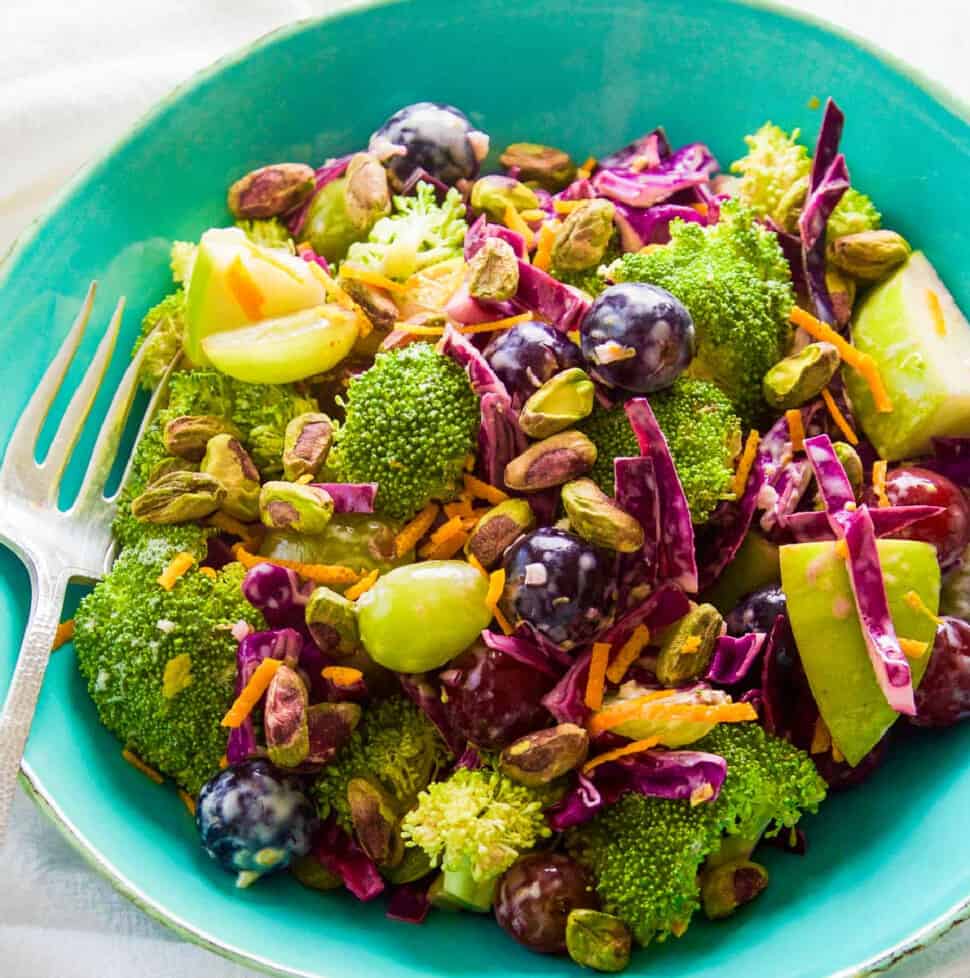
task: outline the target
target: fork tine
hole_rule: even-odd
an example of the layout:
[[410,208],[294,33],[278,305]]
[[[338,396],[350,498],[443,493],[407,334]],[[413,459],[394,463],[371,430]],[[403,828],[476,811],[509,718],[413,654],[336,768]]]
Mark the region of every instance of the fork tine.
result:
[[60,479],[97,395],[102,381],[112,358],[125,307],[125,300],[123,296],[117,304],[109,324],[88,367],[61,420],[41,468],[49,476],[48,495],[52,502],[56,501]]
[[98,283],[92,282],[89,287],[83,304],[71,328],[39,383],[28,404],[21,415],[8,443],[3,465],[0,469],[0,479],[6,479],[14,468],[35,467],[34,456],[37,440],[47,415],[82,339],[92,311]]

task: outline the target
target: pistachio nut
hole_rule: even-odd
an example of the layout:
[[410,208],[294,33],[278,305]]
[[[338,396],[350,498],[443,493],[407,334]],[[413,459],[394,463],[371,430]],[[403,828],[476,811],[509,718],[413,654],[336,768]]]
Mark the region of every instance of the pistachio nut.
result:
[[351,654],[359,645],[359,637],[356,607],[354,603],[328,587],[322,586],[315,589],[308,600],[305,612],[305,620],[312,638],[323,651],[343,656]]
[[489,509],[478,521],[472,531],[465,545],[465,554],[474,556],[487,569],[491,569],[501,558],[505,550],[521,536],[534,528],[536,524],[535,514],[528,502],[522,499],[508,499]]
[[780,198],[773,215],[775,221],[785,232],[798,234],[798,222],[804,206],[809,187],[809,176],[805,175],[793,182]]
[[586,760],[589,746],[589,735],[585,729],[573,723],[564,723],[554,727],[540,730],[519,738],[502,751],[499,763],[501,771],[513,780],[529,787],[537,787],[548,783],[580,766]]
[[581,966],[604,972],[619,972],[626,968],[630,959],[632,943],[631,932],[624,922],[611,914],[584,908],[576,908],[569,913],[566,925],[566,948],[572,960]]
[[587,373],[579,367],[573,367],[559,372],[550,378],[527,399],[519,416],[520,427],[529,437],[542,439],[563,430],[589,416],[594,406],[595,386]]
[[644,545],[644,531],[639,521],[622,509],[590,479],[585,478],[568,482],[562,489],[562,503],[573,531],[591,544],[623,553],[635,553]]
[[259,502],[260,488],[259,473],[251,458],[238,439],[224,432],[209,439],[200,467],[201,472],[217,479],[226,491],[221,508],[228,514],[246,522],[254,522],[259,516]]
[[844,327],[850,322],[856,296],[857,288],[855,280],[842,272],[832,264],[828,264],[825,271],[825,279],[837,325]]
[[318,766],[327,764],[347,742],[361,719],[362,711],[359,704],[348,702],[325,702],[309,706],[306,712],[308,728],[309,746],[306,763]]
[[380,866],[381,875],[391,883],[397,885],[413,882],[427,876],[432,869],[430,859],[424,850],[416,847],[409,846],[405,848],[402,860],[395,866]]
[[552,436],[535,443],[507,464],[504,475],[506,485],[513,490],[524,491],[537,491],[563,484],[588,472],[596,461],[597,451],[595,444],[584,434],[570,430]]
[[300,883],[308,888],[321,891],[326,891],[340,888],[343,884],[342,878],[325,867],[311,853],[292,861],[290,868],[292,873]]
[[395,866],[400,864],[404,855],[404,847],[399,825],[400,820],[392,799],[379,787],[366,778],[352,778],[347,784],[347,799],[352,823],[358,842],[368,857],[380,866]]
[[532,182],[545,189],[554,192],[561,190],[573,180],[576,174],[576,167],[568,153],[556,148],[534,143],[521,142],[508,145],[499,158],[503,168],[518,168],[518,177],[523,181]]
[[379,218],[389,213],[391,203],[386,170],[377,157],[369,153],[362,152],[354,155],[350,161],[345,176],[345,204],[347,217],[354,226],[366,233]]
[[501,301],[511,298],[517,291],[519,283],[519,269],[517,256],[509,243],[497,237],[489,237],[482,245],[468,263],[467,278],[469,294],[476,299]]
[[765,867],[749,860],[739,860],[720,865],[704,874],[701,881],[701,900],[706,915],[713,920],[730,916],[741,906],[750,902],[763,892],[768,884],[769,877]]
[[837,457],[842,464],[854,492],[858,495],[863,486],[864,480],[863,464],[859,455],[853,446],[843,441],[837,441],[833,443],[833,448]]
[[147,478],[146,486],[149,486],[166,476],[174,472],[198,472],[198,465],[182,458],[167,457],[158,462],[150,471]]
[[486,213],[492,219],[501,223],[509,206],[518,211],[535,209],[539,207],[539,201],[534,191],[519,180],[500,175],[488,175],[480,178],[473,184],[470,195],[470,202],[473,209]]
[[299,205],[313,192],[315,185],[315,173],[312,167],[304,164],[290,163],[280,163],[262,167],[252,171],[233,184],[228,191],[228,208],[237,219],[259,219],[279,216]]
[[292,768],[302,764],[309,756],[308,691],[302,677],[292,668],[284,664],[276,670],[267,690],[263,717],[268,756],[271,762],[281,767]]
[[259,516],[264,525],[272,529],[286,530],[304,534],[318,534],[325,531],[332,517],[334,509],[333,499],[327,491],[317,486],[281,481],[272,481],[264,484],[259,492]]
[[709,604],[693,605],[687,614],[676,623],[664,637],[657,658],[655,673],[658,680],[665,686],[676,686],[697,678],[705,673],[710,663],[716,641],[724,629],[724,620],[716,608]]
[[157,524],[177,524],[204,518],[219,509],[226,497],[225,489],[218,480],[204,473],[184,471],[174,471],[163,476],[148,486],[131,504],[132,515],[141,522]]
[[326,461],[331,447],[334,425],[326,414],[310,412],[299,415],[288,423],[285,430],[282,456],[284,477],[290,481],[294,481],[305,475],[316,476]]
[[401,317],[398,307],[394,301],[383,291],[377,287],[354,279],[346,278],[339,278],[339,285],[361,308],[376,331],[386,332],[392,329],[394,325]]
[[909,257],[911,249],[907,241],[898,233],[888,230],[871,230],[843,236],[829,243],[827,253],[829,260],[840,269],[859,281],[878,282]]
[[614,231],[613,221],[615,209],[610,201],[600,198],[594,198],[584,202],[566,217],[554,240],[551,258],[553,267],[562,271],[578,271],[594,268],[602,261]]
[[798,352],[781,360],[768,370],[764,376],[762,385],[764,396],[769,405],[779,410],[786,410],[800,407],[818,396],[831,380],[840,365],[839,352],[833,344],[824,341],[809,344]]
[[218,434],[224,433],[229,434],[238,439],[240,434],[234,425],[222,418],[212,415],[184,415],[169,420],[163,430],[163,439],[166,449],[171,455],[194,462],[200,462],[204,456],[209,440]]

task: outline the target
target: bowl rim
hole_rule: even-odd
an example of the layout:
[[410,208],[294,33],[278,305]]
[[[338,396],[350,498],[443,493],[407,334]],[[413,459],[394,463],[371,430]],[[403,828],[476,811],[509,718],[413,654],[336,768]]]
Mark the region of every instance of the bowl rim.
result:
[[[146,128],[175,101],[227,67],[245,60],[251,53],[287,37],[327,22],[337,21],[374,8],[413,3],[417,0],[351,0],[333,13],[295,20],[272,30],[231,51],[190,75],[154,104],[99,153],[83,164],[15,238],[0,259],[0,288],[4,288],[17,257],[31,243],[46,222],[83,181],[109,165],[118,149]],[[87,840],[50,794],[32,764],[22,760],[19,781],[28,796],[83,859],[119,893],[152,919],[173,931],[188,942],[234,962],[282,978],[323,978],[323,972],[310,972],[283,965],[226,942],[180,917],[143,892]],[[873,42],[814,13],[795,9],[780,0],[719,0],[724,3],[747,7],[815,28],[851,44],[903,76],[959,120],[970,126],[970,103],[900,57]],[[890,947],[823,978],[868,978],[884,972],[904,958],[923,950],[961,923],[970,920],[970,893],[935,918]]]

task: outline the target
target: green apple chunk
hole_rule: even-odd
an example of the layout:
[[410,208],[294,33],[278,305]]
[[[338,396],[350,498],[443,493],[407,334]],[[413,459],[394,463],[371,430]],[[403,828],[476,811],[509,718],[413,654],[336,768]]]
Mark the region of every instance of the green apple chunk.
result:
[[872,291],[860,305],[854,317],[852,331],[853,344],[875,360],[893,405],[892,412],[878,413],[864,379],[850,368],[842,370],[857,419],[881,457],[893,461],[930,452],[933,436],[970,436],[970,326],[924,254],[916,251],[898,271]]
[[[845,560],[836,553],[835,542],[815,542],[781,546],[780,555],[782,586],[787,599],[788,612],[799,653],[815,699],[834,742],[850,764],[856,765],[876,744],[899,716],[888,704],[879,687],[861,629]],[[903,597],[913,590],[934,615],[939,607],[940,573],[934,546],[922,542],[882,539],[877,544],[892,621],[899,637],[933,644],[936,625],[923,609],[913,608]],[[919,685],[929,661],[929,650],[923,656],[910,660],[914,687]]]
[[378,664],[399,672],[417,673],[439,668],[469,647],[492,619],[492,611],[486,606],[489,579],[465,561],[432,560],[400,567],[382,576],[357,602],[360,638],[365,650]]
[[202,349],[209,363],[222,372],[238,380],[258,384],[277,384],[294,382],[331,369],[349,354],[358,336],[358,321],[354,314],[334,304],[318,306],[290,315],[245,326],[226,332],[212,333],[203,340]]
[[214,228],[204,233],[199,244],[186,297],[186,325],[185,350],[190,360],[197,366],[210,365],[202,345],[207,336],[264,320],[275,318],[320,305],[326,301],[326,290],[307,262],[284,251],[255,245],[240,228]]

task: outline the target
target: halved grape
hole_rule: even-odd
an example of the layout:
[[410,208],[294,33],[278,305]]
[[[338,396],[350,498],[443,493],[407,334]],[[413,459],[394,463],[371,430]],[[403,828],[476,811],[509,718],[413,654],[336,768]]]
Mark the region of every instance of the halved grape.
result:
[[209,335],[201,342],[205,355],[218,370],[241,381],[259,384],[289,383],[332,369],[349,354],[358,336],[358,320],[354,314],[336,305],[327,304],[275,319],[265,320],[245,327]]

